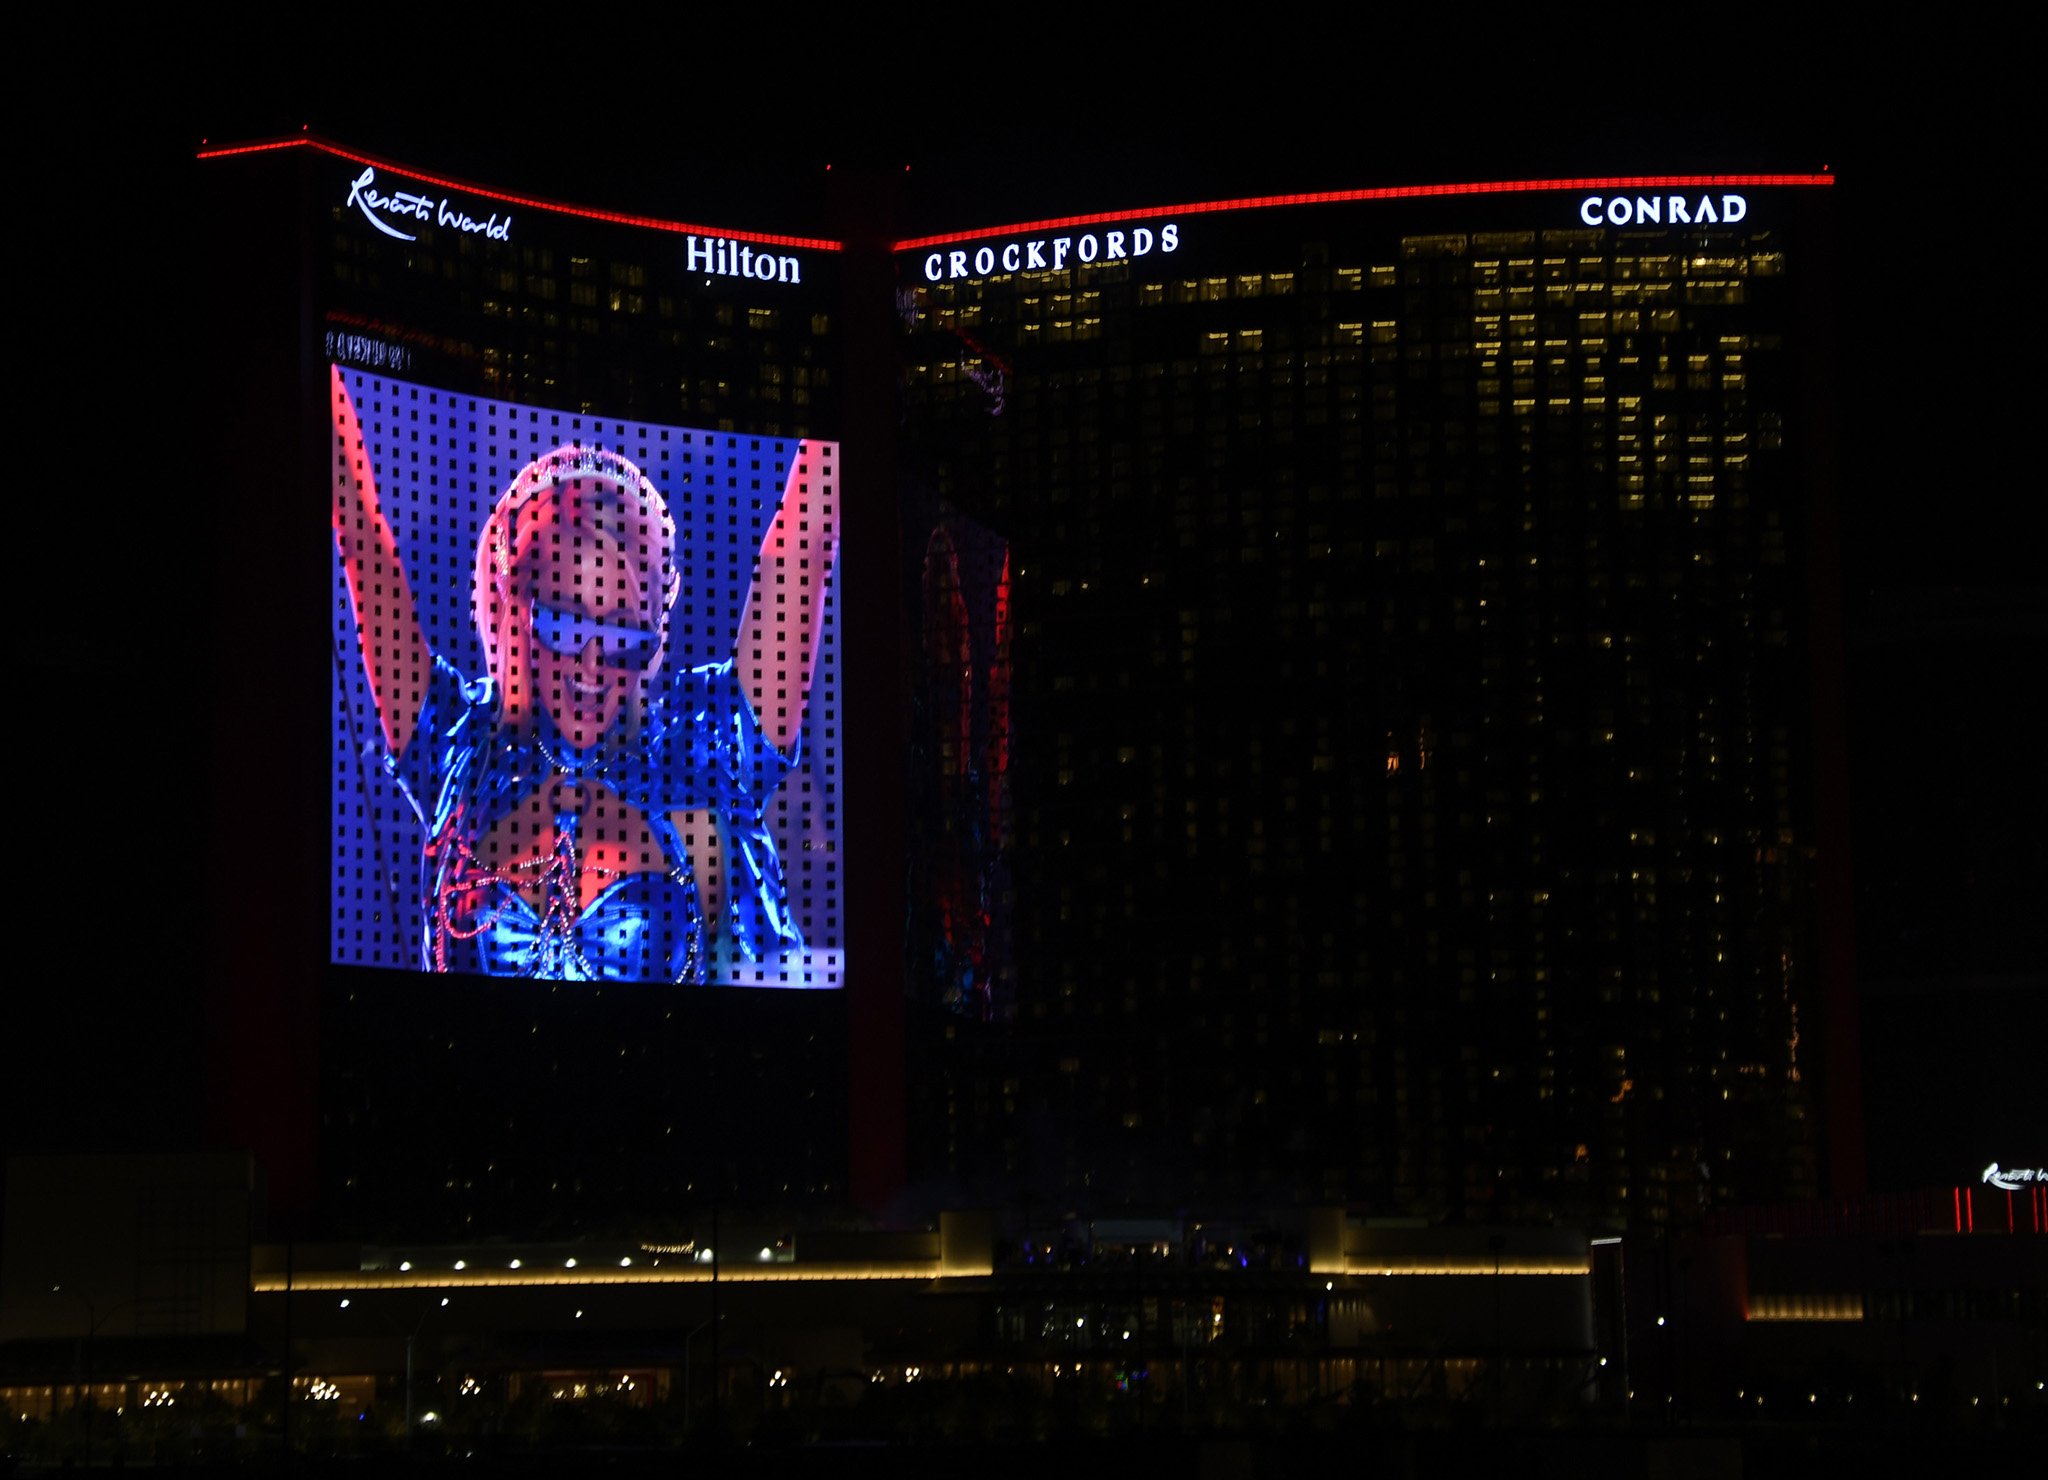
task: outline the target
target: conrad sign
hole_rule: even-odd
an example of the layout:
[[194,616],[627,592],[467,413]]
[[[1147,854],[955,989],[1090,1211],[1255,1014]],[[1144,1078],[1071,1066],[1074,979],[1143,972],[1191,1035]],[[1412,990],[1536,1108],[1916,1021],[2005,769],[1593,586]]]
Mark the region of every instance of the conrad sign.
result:
[[1747,199],[1741,194],[1664,194],[1591,195],[1584,198],[1579,207],[1580,221],[1589,226],[1634,226],[1732,224],[1743,220],[1747,213]]

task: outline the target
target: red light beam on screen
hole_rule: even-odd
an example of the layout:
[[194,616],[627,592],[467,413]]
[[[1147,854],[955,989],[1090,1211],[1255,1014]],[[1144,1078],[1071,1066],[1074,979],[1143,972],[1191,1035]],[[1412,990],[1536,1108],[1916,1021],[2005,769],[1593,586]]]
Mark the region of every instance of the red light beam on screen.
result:
[[1607,191],[1708,190],[1742,188],[1826,188],[1836,184],[1832,173],[1581,177],[1380,187],[1239,198],[1068,216],[977,228],[897,241],[891,249],[898,252],[1016,233],[1272,207],[1548,192]]
[[843,244],[837,241],[703,225],[611,211],[496,190],[466,181],[422,172],[404,164],[354,151],[307,134],[290,138],[200,149],[194,157],[205,160],[299,148],[311,149],[330,156],[400,175],[407,179],[507,204],[559,214],[675,234],[694,234],[762,244],[834,252],[844,251]]

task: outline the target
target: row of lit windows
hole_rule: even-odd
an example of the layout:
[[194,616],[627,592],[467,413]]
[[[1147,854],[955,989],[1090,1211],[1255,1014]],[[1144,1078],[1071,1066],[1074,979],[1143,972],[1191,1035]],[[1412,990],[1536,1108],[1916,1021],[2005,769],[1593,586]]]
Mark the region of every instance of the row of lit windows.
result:
[[[1632,253],[1606,250],[1600,241],[1585,242],[1575,255],[1516,258],[1482,257],[1466,260],[1467,246],[1486,242],[1486,235],[1408,238],[1400,244],[1404,264],[1340,265],[1323,271],[1280,270],[1139,282],[1136,301],[1145,306],[1292,295],[1300,288],[1343,292],[1436,284],[1547,284],[1607,277],[1618,284],[1706,278],[1729,284],[1745,276],[1774,277],[1784,273],[1784,253],[1763,245],[1761,237],[1746,251]],[[1030,272],[1002,273],[960,283],[947,282],[917,289],[925,304],[940,312],[1000,299],[1015,289],[1072,289],[1083,284],[1096,288],[1130,281],[1132,263],[1113,263]],[[1301,255],[1312,260],[1323,253],[1312,243]]]
[[[1517,356],[1532,356],[1540,350],[1559,362],[1558,369],[1572,370],[1562,357],[1575,353],[1592,370],[1611,353],[1623,365],[1637,364],[1647,350],[1664,360],[1671,357],[1667,343],[1637,344],[1644,315],[1620,312],[1592,317],[1613,320],[1613,338],[1599,331],[1573,342],[1548,338],[1537,341],[1534,318],[1515,316],[1504,339],[1498,316],[1474,318],[1472,339],[1427,338],[1426,326],[1410,322],[1404,345],[1395,321],[1348,321],[1317,329],[1312,343],[1303,343],[1288,332],[1259,325],[1201,331],[1197,344],[1203,357],[1229,351],[1256,357],[1268,348],[1268,334],[1281,352],[1267,359],[1250,359],[1235,368],[1285,376],[1297,356],[1302,364],[1357,366],[1362,357],[1347,351],[1372,346],[1369,362],[1379,367],[1403,361],[1441,361],[1445,379],[1460,377],[1468,360],[1495,361],[1509,345]],[[1103,320],[1097,316],[1019,324],[1019,342],[1024,345],[1104,337]],[[1125,361],[1111,368],[1137,372],[1146,382],[1156,382],[1170,373],[1164,361]],[[1664,335],[1682,332],[1677,310],[1649,314],[1651,332]],[[983,356],[963,351],[937,364],[975,362],[979,374],[986,376],[992,365]],[[918,375],[929,375],[933,361],[919,362]],[[1688,351],[1687,360],[1704,358]]]

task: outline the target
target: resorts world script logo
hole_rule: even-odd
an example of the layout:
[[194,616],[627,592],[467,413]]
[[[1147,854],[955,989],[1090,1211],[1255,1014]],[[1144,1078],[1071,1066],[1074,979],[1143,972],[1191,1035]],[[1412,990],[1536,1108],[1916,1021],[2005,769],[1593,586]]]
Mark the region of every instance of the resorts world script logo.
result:
[[493,213],[483,221],[450,206],[446,197],[435,198],[408,191],[380,192],[375,188],[375,168],[365,167],[350,185],[346,204],[358,207],[371,225],[384,234],[403,241],[415,241],[417,236],[392,224],[393,220],[405,222],[422,221],[499,241],[508,241],[512,215]]
[[1993,1162],[1984,1171],[1981,1179],[1983,1183],[2010,1192],[2024,1190],[2029,1184],[2048,1183],[2048,1171],[2035,1168],[2012,1168],[2001,1171],[1998,1163]]

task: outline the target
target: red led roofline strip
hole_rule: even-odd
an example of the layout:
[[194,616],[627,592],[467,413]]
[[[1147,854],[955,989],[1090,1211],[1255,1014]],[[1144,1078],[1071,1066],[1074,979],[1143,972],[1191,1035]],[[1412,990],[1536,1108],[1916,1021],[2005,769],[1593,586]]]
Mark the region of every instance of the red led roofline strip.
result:
[[353,151],[311,136],[293,138],[198,150],[197,159],[212,159],[292,148],[309,148],[347,161],[390,171],[405,178],[511,205],[667,233],[704,235],[767,245],[837,252],[844,250],[842,242],[701,225],[586,207],[490,189],[465,181],[424,173],[405,165]]
[[895,242],[893,250],[901,252],[991,237],[1047,230],[1259,208],[1460,196],[1579,191],[1633,192],[1638,191],[1784,187],[1789,188],[1832,187],[1836,177],[1824,174],[1748,174],[1587,177],[1384,187],[1242,198],[1078,215],[972,229]]

